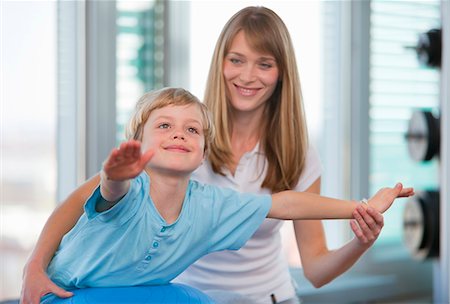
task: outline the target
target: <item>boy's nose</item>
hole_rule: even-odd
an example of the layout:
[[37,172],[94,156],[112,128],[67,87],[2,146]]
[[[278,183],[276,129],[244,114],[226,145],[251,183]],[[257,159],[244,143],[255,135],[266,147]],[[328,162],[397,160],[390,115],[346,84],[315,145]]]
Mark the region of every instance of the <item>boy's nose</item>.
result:
[[183,133],[179,131],[175,131],[172,136],[173,139],[179,139],[184,140],[185,138],[184,134]]

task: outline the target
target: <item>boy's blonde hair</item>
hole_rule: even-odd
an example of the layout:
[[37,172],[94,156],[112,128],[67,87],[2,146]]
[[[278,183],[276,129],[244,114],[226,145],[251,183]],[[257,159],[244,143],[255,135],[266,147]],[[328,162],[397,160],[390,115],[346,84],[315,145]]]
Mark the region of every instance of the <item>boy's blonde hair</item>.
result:
[[300,82],[294,50],[288,30],[279,16],[268,8],[255,6],[242,9],[233,16],[224,27],[217,42],[211,63],[205,94],[204,101],[212,113],[215,122],[216,134],[211,147],[209,158],[214,172],[223,173],[223,167],[232,167],[234,161],[230,135],[233,129],[230,107],[223,71],[224,59],[228,52],[234,39],[239,32],[243,32],[249,44],[254,50],[274,56],[279,70],[279,82],[273,94],[266,104],[265,116],[261,126],[262,132],[261,147],[268,161],[267,172],[261,187],[267,188],[274,192],[291,189],[295,187],[304,168],[308,144],[308,135],[302,97]]
[[135,140],[142,141],[143,132],[144,126],[150,115],[154,110],[163,108],[167,106],[179,106],[196,105],[200,109],[202,117],[201,121],[205,139],[205,152],[209,151],[209,148],[214,136],[214,128],[211,116],[205,104],[204,104],[195,96],[185,89],[179,88],[168,88],[151,91],[143,95],[138,101],[135,107],[135,110],[131,117],[126,130],[126,138],[129,140],[133,139]]

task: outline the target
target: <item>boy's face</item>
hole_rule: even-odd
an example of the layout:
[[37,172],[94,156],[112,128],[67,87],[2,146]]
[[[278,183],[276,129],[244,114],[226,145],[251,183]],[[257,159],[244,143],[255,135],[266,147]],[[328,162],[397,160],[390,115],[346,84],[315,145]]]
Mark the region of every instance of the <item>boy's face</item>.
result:
[[204,152],[205,140],[203,128],[201,111],[198,106],[193,104],[185,106],[168,106],[152,111],[144,126],[142,141],[142,150],[146,151],[151,148],[156,152],[147,166],[151,170],[157,170],[160,172],[181,175],[191,174],[201,163],[204,158]]

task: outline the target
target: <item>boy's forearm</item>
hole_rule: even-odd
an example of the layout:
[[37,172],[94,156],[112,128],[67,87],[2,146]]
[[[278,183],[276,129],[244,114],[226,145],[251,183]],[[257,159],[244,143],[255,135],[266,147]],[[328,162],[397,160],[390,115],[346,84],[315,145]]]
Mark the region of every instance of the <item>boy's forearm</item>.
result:
[[320,196],[316,194],[312,193],[288,191],[285,191],[272,195],[272,207],[267,217],[282,219],[335,219],[348,219],[353,217],[352,213],[360,202],[348,200],[342,200]]

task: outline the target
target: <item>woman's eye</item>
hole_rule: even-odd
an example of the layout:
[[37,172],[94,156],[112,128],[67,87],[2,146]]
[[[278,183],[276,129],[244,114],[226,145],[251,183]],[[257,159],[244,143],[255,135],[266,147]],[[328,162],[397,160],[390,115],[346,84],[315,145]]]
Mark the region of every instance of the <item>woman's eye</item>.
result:
[[230,58],[230,62],[234,64],[238,64],[242,62],[240,61],[242,60],[234,58]]
[[260,66],[262,69],[268,69],[272,68],[272,64],[266,63],[261,63]]
[[190,127],[186,130],[188,130],[188,132],[195,134],[199,134],[198,130],[197,129],[193,127]]
[[158,128],[163,129],[167,129],[171,126],[167,123],[162,123],[158,125]]

